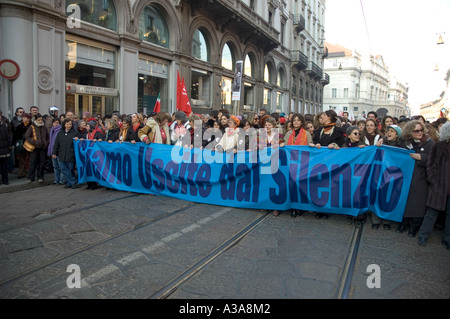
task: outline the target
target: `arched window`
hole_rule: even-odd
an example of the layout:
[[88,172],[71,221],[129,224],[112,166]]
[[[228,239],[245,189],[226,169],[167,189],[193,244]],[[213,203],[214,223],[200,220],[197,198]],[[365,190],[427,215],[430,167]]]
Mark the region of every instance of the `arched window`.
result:
[[222,67],[223,67],[229,70],[234,70],[235,65],[235,61],[233,53],[230,46],[226,43],[223,48],[222,53]]
[[139,36],[141,40],[145,41],[168,48],[169,46],[169,31],[165,20],[163,16],[158,9],[152,6],[148,6],[144,8],[144,9],[140,17],[139,26]]
[[273,67],[271,63],[269,62],[267,63],[266,64],[264,70],[264,81],[268,83],[273,83]]
[[209,46],[205,36],[204,36],[203,32],[198,29],[194,31],[194,33],[192,41],[192,56],[196,58],[204,61],[209,62],[209,56],[210,58],[209,50]]
[[244,74],[250,77],[253,77],[253,62],[252,57],[248,54],[247,54],[245,59],[244,66]]
[[[110,29],[115,31],[117,28],[117,23],[116,10],[114,4],[112,0],[95,0],[91,1],[83,0],[66,0],[66,9],[67,7],[70,13],[70,9],[72,9],[72,15],[78,13],[80,14],[80,20],[97,25],[105,28]],[[71,8],[68,7],[72,4]]]
[[277,80],[277,85],[280,87],[284,87],[285,83],[285,75],[284,70],[280,68],[278,73]]

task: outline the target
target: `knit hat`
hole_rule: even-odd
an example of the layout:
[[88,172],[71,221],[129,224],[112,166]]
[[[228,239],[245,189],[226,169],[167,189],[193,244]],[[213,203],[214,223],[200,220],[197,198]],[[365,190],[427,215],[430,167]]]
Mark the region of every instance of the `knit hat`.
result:
[[237,127],[238,126],[240,125],[240,121],[237,117],[232,115],[231,117],[230,115],[230,119],[234,121]]
[[91,129],[95,128],[96,124],[96,122],[91,120],[92,121],[87,122],[87,123],[90,127]]
[[25,113],[21,116],[24,117],[25,117],[31,120],[32,117],[31,114],[27,113]]
[[387,129],[391,128],[395,130],[397,132],[397,136],[400,137],[402,133],[402,129],[398,126],[394,124],[395,125],[391,125],[387,126]]

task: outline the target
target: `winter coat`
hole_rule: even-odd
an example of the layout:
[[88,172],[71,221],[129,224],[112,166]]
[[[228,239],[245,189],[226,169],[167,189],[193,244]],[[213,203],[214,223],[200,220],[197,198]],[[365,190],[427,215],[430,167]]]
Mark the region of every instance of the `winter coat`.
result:
[[319,144],[322,146],[327,146],[333,143],[334,143],[339,146],[340,146],[345,143],[345,139],[344,132],[340,127],[335,126],[332,130],[331,134],[329,135],[322,133],[323,128],[320,128],[314,131],[312,137],[314,145],[315,144]]
[[449,146],[450,142],[445,142],[441,141],[436,143],[435,143],[430,152],[428,157],[427,172],[427,176],[429,184],[428,193],[427,206],[435,209],[439,211],[445,211],[447,198],[449,191],[448,187],[449,179],[448,175],[449,173]]
[[115,142],[119,140],[120,130],[120,129],[121,128],[117,127],[110,130],[107,130],[105,133],[105,141],[110,141]]
[[52,155],[58,156],[59,161],[64,162],[75,162],[75,154],[74,147],[73,138],[80,137],[78,130],[74,130],[73,128],[67,132],[63,127],[57,134],[54,142]]
[[415,160],[415,165],[408,197],[404,213],[404,218],[422,218],[425,216],[428,193],[427,168],[428,156],[434,143],[432,139],[427,135],[418,143],[412,143],[409,141],[404,141],[406,148],[412,150],[421,155],[421,160],[419,161]]
[[9,121],[6,117],[2,116],[1,115],[0,122],[0,157],[8,157],[10,153],[10,147],[12,144],[12,129],[11,125]]
[[239,128],[235,128],[233,132],[229,134],[230,130],[229,128],[226,128],[225,132],[222,137],[218,144],[215,147],[216,150],[221,151],[226,151],[230,150],[237,149],[237,148],[239,141]]
[[[39,149],[47,149],[49,142],[48,138],[47,129],[45,125],[39,126],[33,123],[28,129],[26,133],[25,134],[25,139],[30,143]],[[33,138],[33,131],[32,127],[34,127],[36,134],[36,142]]]
[[58,133],[61,129],[61,127],[63,126],[59,125],[51,128],[49,135],[49,145],[47,151],[47,156],[51,157],[52,155],[53,150],[54,142]]
[[[158,123],[152,118],[148,118],[146,125],[139,129],[137,134],[140,141],[145,142],[147,136],[148,140],[149,139],[151,143],[155,143],[162,144],[163,141],[162,138],[161,130]],[[166,138],[165,144],[170,145],[171,143],[169,132],[169,128],[167,124],[165,124],[163,128]]]

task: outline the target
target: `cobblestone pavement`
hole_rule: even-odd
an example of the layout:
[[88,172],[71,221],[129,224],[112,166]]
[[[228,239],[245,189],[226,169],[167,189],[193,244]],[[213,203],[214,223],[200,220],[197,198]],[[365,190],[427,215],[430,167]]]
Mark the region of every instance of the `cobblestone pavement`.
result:
[[[178,282],[165,297],[171,299],[300,299],[304,298],[333,299],[340,298],[344,280],[347,276],[349,254],[352,250],[356,231],[355,225],[348,223],[345,215],[333,215],[327,220],[316,220],[312,212],[293,219],[287,211],[276,217],[259,210],[248,210],[191,203],[171,198],[130,193],[101,188],[93,191],[84,186],[78,189],[66,189],[58,185],[49,185],[49,177],[44,183],[28,185],[24,180],[11,180],[10,186],[0,185],[0,298],[155,298],[169,283]],[[442,232],[435,230],[426,247],[417,246],[417,239],[395,232],[395,226],[390,230],[371,230],[370,219],[363,227],[357,255],[350,275],[351,281],[348,291],[348,298],[359,299],[450,299],[450,252],[440,243]],[[73,274],[67,271],[68,265],[78,265],[81,271],[81,288],[68,289],[68,278]],[[214,256],[213,252],[248,226],[258,221],[254,228]],[[369,265],[377,265],[379,269],[380,288],[368,288],[368,281],[373,277]]]

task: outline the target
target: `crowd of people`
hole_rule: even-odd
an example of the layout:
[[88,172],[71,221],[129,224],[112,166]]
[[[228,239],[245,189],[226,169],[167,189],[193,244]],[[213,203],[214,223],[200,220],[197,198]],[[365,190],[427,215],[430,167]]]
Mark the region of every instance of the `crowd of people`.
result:
[[[122,115],[117,112],[103,118],[99,115],[93,116],[86,111],[79,120],[71,111],[60,115],[58,107],[50,107],[48,114],[42,115],[35,105],[27,113],[24,108],[17,108],[14,118],[10,121],[0,113],[0,171],[3,184],[8,184],[8,172],[17,167],[17,178],[26,178],[28,183],[44,181],[45,170],[54,172],[54,185],[62,185],[66,188],[78,188],[73,140],[83,139],[113,143],[158,143],[188,147],[198,147],[220,152],[252,151],[272,146],[283,147],[287,145],[304,145],[317,148],[326,147],[330,149],[387,145],[412,150],[411,157],[416,161],[408,198],[402,222],[398,224],[397,233],[407,232],[408,236],[413,237],[418,233],[418,245],[425,246],[433,228],[444,229],[443,243],[450,250],[450,160],[450,122],[445,118],[440,118],[431,124],[421,116],[395,118],[388,115],[380,120],[374,111],[368,112],[367,117],[350,120],[346,111],[340,117],[332,109],[317,114],[283,113],[270,113],[264,109],[244,115],[233,115],[226,109],[214,110],[207,114],[186,114],[179,110],[171,115],[165,112],[153,113],[149,116],[138,113]],[[370,212],[356,218],[349,217],[349,221],[365,222],[367,216],[371,215],[372,229],[391,229],[391,223]],[[303,214],[301,210],[293,209],[290,213],[293,218]],[[97,183],[88,182],[87,189],[98,189]],[[329,218],[329,214],[317,213],[316,219]],[[272,213],[277,216],[281,213],[276,210]]]

